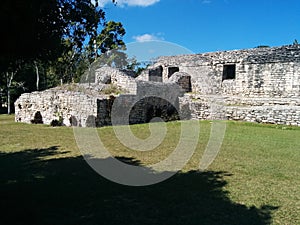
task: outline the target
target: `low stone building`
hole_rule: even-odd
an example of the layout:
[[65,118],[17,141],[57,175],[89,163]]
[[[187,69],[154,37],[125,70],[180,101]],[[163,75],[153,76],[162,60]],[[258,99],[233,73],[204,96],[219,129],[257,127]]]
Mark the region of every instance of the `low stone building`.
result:
[[[15,103],[15,119],[17,122],[34,123],[40,123],[58,125],[90,127],[95,126],[104,126],[113,124],[132,124],[149,122],[153,117],[161,117],[166,121],[175,119],[179,119],[179,97],[184,95],[184,90],[174,82],[164,83],[139,81],[128,75],[128,72],[112,68],[103,67],[96,71],[95,83],[91,84],[74,84],[53,88],[45,91],[28,93],[22,94]],[[111,119],[113,113],[114,120]]]
[[[300,45],[295,45],[270,48],[260,48],[189,55],[162,57],[152,66],[135,79],[131,72],[104,67],[97,69],[95,76],[95,83],[91,85],[83,84],[77,85],[77,90],[68,90],[61,88],[50,89],[43,92],[36,92],[22,95],[15,103],[16,113],[16,121],[27,122],[33,121],[37,111],[41,115],[43,123],[49,124],[54,120],[61,120],[64,125],[74,125],[89,126],[93,118],[96,126],[111,125],[111,115],[114,103],[130,106],[129,123],[140,123],[150,121],[153,116],[162,117],[166,120],[173,119],[224,119],[300,126]],[[106,90],[113,85],[118,87],[123,94],[119,95],[107,94]]]
[[160,76],[163,82],[167,82],[175,75],[179,73],[184,73],[191,78],[190,86],[191,93],[185,94],[180,100],[180,105],[182,110],[186,110],[185,114],[188,118],[199,119],[225,119],[278,124],[296,125],[300,126],[300,45],[285,46],[272,48],[257,48],[245,50],[226,51],[193,55],[163,57],[154,65],[161,68]]

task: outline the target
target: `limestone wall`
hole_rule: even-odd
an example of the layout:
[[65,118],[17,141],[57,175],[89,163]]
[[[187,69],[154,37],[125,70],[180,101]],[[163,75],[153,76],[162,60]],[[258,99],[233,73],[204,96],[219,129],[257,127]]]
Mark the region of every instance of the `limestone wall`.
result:
[[50,124],[54,120],[62,120],[63,125],[70,126],[71,124],[85,127],[91,118],[96,118],[100,123],[105,124],[108,116],[107,103],[110,99],[106,96],[93,96],[78,92],[57,90],[55,89],[51,89],[46,91],[22,94],[20,98],[15,103],[15,118],[17,122],[31,123],[34,118],[36,113],[40,112],[44,124]]
[[[160,58],[156,64],[142,73],[140,77],[134,80],[132,72],[119,70],[107,67],[102,67],[96,70],[94,84],[79,85],[79,90],[52,89],[42,92],[35,92],[28,94],[24,94],[15,102],[16,121],[31,123],[36,113],[40,112],[44,124],[49,124],[54,120],[61,119],[64,125],[72,125],[89,126],[93,125],[102,126],[111,124],[111,115],[114,103],[118,103],[117,120],[124,121],[123,115],[129,116],[129,123],[138,123],[149,122],[152,117],[159,116],[167,120],[171,120],[181,115],[181,119],[218,119],[241,120],[255,122],[294,125],[300,126],[300,45],[294,45],[274,48],[260,48],[245,50],[229,51],[191,55],[164,57]],[[119,96],[100,95],[108,84],[113,84],[118,86],[127,93]],[[86,90],[81,93],[80,88]]]
[[[119,115],[130,115],[130,123],[143,123],[148,122],[152,117],[161,116],[166,120],[170,120],[177,111],[173,109],[178,107],[178,96],[183,95],[183,91],[176,83],[162,84],[164,83],[136,81],[136,95],[124,94],[119,96],[101,95],[95,91],[84,92],[63,90],[59,88],[50,89],[42,92],[37,92],[22,94],[19,99],[15,102],[15,118],[17,122],[32,123],[38,111],[42,118],[42,123],[47,124],[51,124],[54,120],[61,121],[62,125],[71,126],[71,125],[84,127],[89,126],[100,126],[111,125],[111,113],[113,105],[117,98]],[[122,107],[127,105],[131,108]],[[122,123],[126,120],[121,119]]]
[[192,90],[191,80],[191,76],[189,74],[182,72],[176,72],[168,79],[167,83],[174,83],[181,87],[182,88],[184,92],[191,92]]
[[244,96],[255,97],[253,96],[268,97],[273,97],[277,96],[282,97],[293,97],[300,96],[300,63],[288,62],[290,63],[284,63],[276,64],[278,63],[255,64],[236,64],[236,78],[231,80],[222,80],[223,72],[223,66],[226,64],[210,65],[206,65],[195,67],[181,67],[181,71],[191,75],[192,91],[193,92],[205,94],[220,94]]
[[101,83],[110,84],[110,83],[118,86],[125,91],[129,93],[134,94],[136,93],[136,83],[134,78],[133,77],[134,74],[133,71],[124,70],[120,70],[106,66],[107,67],[102,67],[96,70],[95,82],[96,84]]
[[[259,48],[255,49],[209,53],[194,55],[163,57],[157,62],[155,66],[162,65],[164,73],[171,67],[177,66],[181,72],[185,72],[191,76],[192,92],[204,94],[219,94],[245,96],[253,97],[257,96],[266,97],[272,97],[276,96],[285,97],[300,96],[300,45],[294,45],[292,46],[286,46],[275,48]],[[224,65],[235,65],[236,69],[235,75],[235,79],[223,80]]]
[[182,114],[185,115],[184,119],[216,120],[234,120],[263,123],[278,124],[300,126],[300,98],[251,98],[227,97],[200,95],[186,95],[180,98],[180,109]]
[[273,97],[295,97],[300,96],[300,62],[286,62],[284,63],[277,63],[255,64],[247,64],[245,65],[241,64],[237,66],[237,70],[236,79],[232,82],[232,86],[229,90],[224,84],[223,87],[223,92],[227,94],[241,95],[248,96],[258,96],[262,97],[266,96]]
[[117,97],[114,103],[117,109],[114,120],[116,124],[122,124],[127,120],[130,124],[141,123],[145,123],[150,121],[154,117],[160,117],[167,121],[171,120],[178,119],[179,110],[179,106],[178,97],[184,95],[184,90],[179,86],[175,83],[148,82],[141,81],[137,81],[137,91],[136,95],[121,95]]

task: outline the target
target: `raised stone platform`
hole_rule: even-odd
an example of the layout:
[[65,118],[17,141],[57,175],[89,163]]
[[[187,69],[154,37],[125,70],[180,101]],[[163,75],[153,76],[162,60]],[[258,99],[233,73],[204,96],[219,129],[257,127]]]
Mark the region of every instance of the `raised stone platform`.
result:
[[294,98],[247,98],[243,97],[241,98],[229,96],[223,96],[223,97],[212,95],[211,96],[205,95],[186,94],[185,96],[180,98],[180,104],[181,110],[186,111],[182,113],[187,116],[187,119],[212,120],[216,119],[219,120],[232,120],[253,122],[275,124],[300,126],[300,98]]

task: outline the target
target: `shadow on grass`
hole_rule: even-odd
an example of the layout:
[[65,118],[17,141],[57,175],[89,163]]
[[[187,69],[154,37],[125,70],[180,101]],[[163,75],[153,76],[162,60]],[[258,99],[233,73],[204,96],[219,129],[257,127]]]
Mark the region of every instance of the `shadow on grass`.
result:
[[[222,172],[192,172],[178,174],[166,181],[156,185],[145,187],[131,187],[115,184],[103,178],[94,172],[81,157],[46,160],[40,160],[43,156],[56,154],[57,146],[48,149],[36,150],[28,150],[17,153],[0,154],[0,177],[1,225],[18,224],[60,225],[83,224],[87,225],[98,224],[117,224],[144,225],[151,224],[155,225],[198,224],[216,225],[237,224],[241,225],[248,224],[262,225],[271,223],[271,212],[276,209],[270,206],[266,206],[260,209],[254,207],[250,208],[231,202],[223,188],[226,184],[224,177],[229,175]],[[140,164],[137,160],[129,158],[120,158],[124,162],[135,165]]]

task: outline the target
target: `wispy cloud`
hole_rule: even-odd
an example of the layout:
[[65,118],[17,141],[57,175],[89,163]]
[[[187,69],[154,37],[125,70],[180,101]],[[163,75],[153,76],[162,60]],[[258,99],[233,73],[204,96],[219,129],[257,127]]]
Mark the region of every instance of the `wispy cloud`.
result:
[[209,4],[213,2],[210,0],[203,0],[202,3],[203,4]]
[[[145,7],[150,6],[159,2],[161,0],[116,0],[116,5],[121,7],[128,6],[136,6]],[[113,2],[110,0],[98,0],[100,6],[103,7],[107,4]]]
[[164,40],[164,38],[158,35],[150,34],[142,34],[144,35],[134,36],[133,39],[138,42],[142,42],[153,41]]

